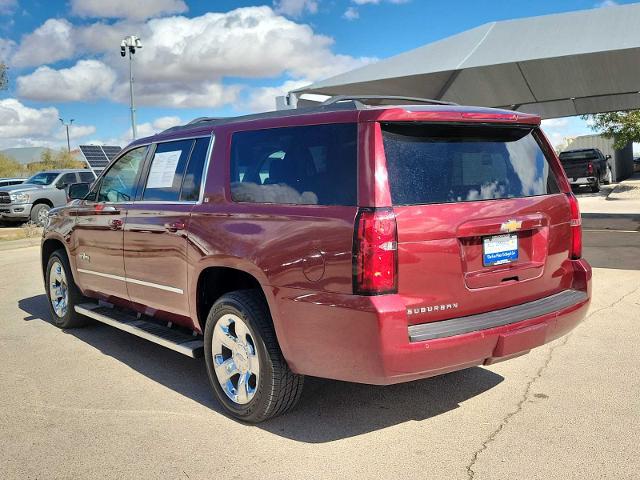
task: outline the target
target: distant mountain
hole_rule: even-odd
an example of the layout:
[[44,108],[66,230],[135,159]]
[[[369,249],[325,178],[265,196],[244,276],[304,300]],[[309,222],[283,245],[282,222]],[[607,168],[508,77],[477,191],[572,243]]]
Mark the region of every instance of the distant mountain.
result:
[[43,147],[23,147],[21,148],[8,148],[0,151],[2,153],[14,159],[23,165],[35,162],[40,161],[41,154],[47,149]]
[[[2,153],[14,159],[23,165],[26,165],[35,162],[39,162],[41,159],[41,154],[48,148],[42,147],[20,147],[18,148],[8,148],[0,151]],[[78,150],[72,150],[72,154],[80,161],[85,161]]]

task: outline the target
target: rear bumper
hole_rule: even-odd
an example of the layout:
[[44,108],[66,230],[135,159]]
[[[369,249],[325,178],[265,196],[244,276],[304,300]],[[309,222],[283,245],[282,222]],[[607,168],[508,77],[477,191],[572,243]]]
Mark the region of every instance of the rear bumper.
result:
[[[341,380],[382,385],[404,382],[433,376],[478,365],[490,364],[518,356],[564,335],[578,325],[586,316],[590,301],[591,268],[585,260],[573,261],[576,272],[574,286],[563,297],[563,302],[555,303],[558,308],[540,308],[539,301],[520,306],[521,313],[531,306],[531,316],[523,319],[506,316],[516,320],[504,323],[506,309],[472,317],[482,317],[476,330],[424,340],[411,334],[420,332],[421,325],[408,327],[406,308],[398,296],[362,297],[346,295],[304,293],[296,289],[274,289],[279,309],[276,316],[276,328],[282,350],[292,370],[298,373]],[[488,320],[502,319],[502,323],[487,328],[482,322]],[[431,329],[432,334],[437,324],[444,322],[433,322]],[[461,327],[465,319],[455,319]]]
[[570,185],[579,186],[591,185],[596,183],[596,177],[582,177],[578,178],[569,178],[569,181]]

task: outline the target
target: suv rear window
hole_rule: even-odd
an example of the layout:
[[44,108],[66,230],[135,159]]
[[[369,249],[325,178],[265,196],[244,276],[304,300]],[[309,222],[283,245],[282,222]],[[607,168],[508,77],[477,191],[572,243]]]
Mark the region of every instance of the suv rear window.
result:
[[395,205],[432,204],[535,196],[560,192],[558,185],[542,149],[532,134],[532,128],[466,125],[409,124],[394,123],[382,125],[384,145],[392,200]]
[[230,175],[232,199],[237,202],[333,205],[355,205],[357,188],[357,124],[330,124],[322,125],[278,128],[234,133],[232,137]]

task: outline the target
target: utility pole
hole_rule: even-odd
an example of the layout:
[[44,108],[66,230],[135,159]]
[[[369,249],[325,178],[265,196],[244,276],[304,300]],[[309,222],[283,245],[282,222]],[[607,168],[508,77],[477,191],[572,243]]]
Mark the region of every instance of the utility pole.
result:
[[69,119],[71,120],[67,123],[64,122],[63,118],[59,118],[59,119],[64,127],[66,128],[66,135],[67,139],[68,151],[70,154],[70,143],[69,128],[74,121],[74,119]]
[[120,45],[121,56],[124,57],[128,54],[129,60],[130,94],[130,109],[131,113],[132,135],[134,140],[136,139],[137,135],[135,110],[134,91],[133,87],[134,83],[133,66],[133,56],[136,52],[136,49],[142,48],[142,46],[140,38],[134,35],[130,35],[123,39]]

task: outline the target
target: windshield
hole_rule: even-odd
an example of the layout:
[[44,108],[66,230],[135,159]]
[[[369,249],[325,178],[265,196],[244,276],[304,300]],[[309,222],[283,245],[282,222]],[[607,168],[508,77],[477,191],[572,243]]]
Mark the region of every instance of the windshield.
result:
[[383,136],[392,200],[395,205],[431,204],[535,196],[560,192],[543,152],[533,135],[531,128],[482,126],[417,124],[382,124]]
[[45,172],[41,172],[31,177],[24,182],[26,184],[45,185],[49,185],[58,177],[58,173]]

